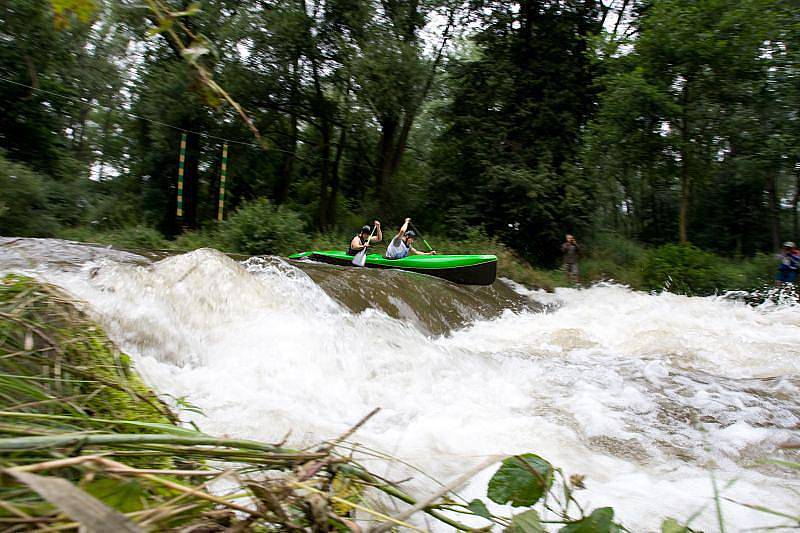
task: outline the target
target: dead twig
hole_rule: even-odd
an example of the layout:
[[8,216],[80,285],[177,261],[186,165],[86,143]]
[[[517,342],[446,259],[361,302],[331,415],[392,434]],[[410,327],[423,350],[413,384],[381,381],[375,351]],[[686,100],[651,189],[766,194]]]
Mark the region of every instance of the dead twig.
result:
[[[402,513],[394,517],[395,521],[400,522],[405,521],[416,513],[425,509],[445,495],[459,488],[476,475],[496,462],[500,461],[505,457],[499,456],[492,456],[477,465],[448,484],[442,487],[428,497],[414,505]],[[383,533],[393,527],[392,522],[383,522],[371,528],[369,533]]]

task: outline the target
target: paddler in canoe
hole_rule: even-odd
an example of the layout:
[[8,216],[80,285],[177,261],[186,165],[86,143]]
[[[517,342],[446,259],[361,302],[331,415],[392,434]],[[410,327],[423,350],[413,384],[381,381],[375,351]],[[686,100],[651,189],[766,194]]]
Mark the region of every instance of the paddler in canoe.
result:
[[[386,257],[378,254],[367,255],[373,241],[368,225],[351,240],[348,251],[322,250],[302,252],[291,255],[290,259],[309,259],[313,261],[341,266],[351,266],[384,269],[395,269],[442,278],[455,283],[470,285],[490,285],[495,281],[497,270],[497,259],[496,255],[480,254],[456,255],[438,255],[417,231],[409,232],[411,221],[408,217],[403,225],[392,239]],[[417,251],[413,246],[415,239],[422,241],[430,252]],[[381,238],[380,232],[374,240],[375,243]],[[376,220],[374,231],[378,229],[379,224]],[[350,249],[355,249],[355,255],[351,255]]]
[[398,232],[388,245],[385,256],[386,259],[401,259],[410,255],[435,255],[436,251],[425,252],[417,250],[413,247],[413,243],[416,237],[416,232],[407,229],[411,222],[411,218],[406,218],[404,223],[400,228]]
[[369,225],[364,225],[361,229],[359,234],[353,237],[350,243],[347,253],[352,256],[356,256],[361,251],[372,244],[377,243],[382,241],[382,234],[380,221],[376,220],[375,219],[374,224],[375,235],[372,235],[373,231]]

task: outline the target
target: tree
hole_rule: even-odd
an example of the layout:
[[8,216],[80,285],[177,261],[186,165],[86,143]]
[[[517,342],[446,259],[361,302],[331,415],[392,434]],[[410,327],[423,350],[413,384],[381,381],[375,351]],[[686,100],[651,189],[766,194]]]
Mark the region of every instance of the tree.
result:
[[432,185],[431,196],[437,208],[453,212],[450,222],[456,226],[478,225],[533,257],[549,260],[554,257],[562,233],[586,225],[588,212],[586,183],[569,177],[569,169],[574,161],[579,133],[593,110],[595,70],[588,56],[590,39],[600,30],[600,11],[598,2],[523,2],[484,2],[479,7],[482,28],[472,39],[474,48],[472,56],[454,61],[449,70],[450,101],[441,114],[447,128],[437,143],[434,166],[438,175]]
[[[784,39],[779,35],[786,22],[770,2],[719,0],[659,0],[644,6],[636,25],[638,37],[624,44],[633,49],[621,53],[620,43],[612,42],[606,47],[604,61],[607,72],[600,80],[605,89],[598,114],[585,133],[581,164],[597,181],[603,180],[609,201],[606,218],[634,220],[635,235],[662,242],[676,238],[687,243],[693,231],[693,239],[721,250],[735,249],[746,252],[761,248],[761,221],[769,219],[773,244],[779,240],[779,187],[776,178],[785,172],[786,144],[782,125],[791,119],[785,100],[787,89],[784,74],[774,70]],[[664,213],[675,212],[677,225],[664,224]]]

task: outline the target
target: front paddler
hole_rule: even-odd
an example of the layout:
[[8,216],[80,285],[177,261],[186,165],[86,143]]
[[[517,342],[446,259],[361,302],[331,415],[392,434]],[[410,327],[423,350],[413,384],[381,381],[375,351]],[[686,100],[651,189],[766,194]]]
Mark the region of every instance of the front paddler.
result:
[[388,245],[385,258],[390,259],[402,259],[410,254],[415,255],[432,255],[436,254],[435,249],[428,252],[418,251],[412,246],[417,234],[413,231],[407,229],[412,219],[406,218],[404,223],[400,228],[398,232]]
[[364,225],[361,229],[359,234],[353,237],[347,251],[348,255],[355,256],[362,250],[372,244],[382,241],[382,234],[380,221],[376,220],[374,221],[375,229],[375,235],[370,236],[372,232],[372,228],[368,225]]

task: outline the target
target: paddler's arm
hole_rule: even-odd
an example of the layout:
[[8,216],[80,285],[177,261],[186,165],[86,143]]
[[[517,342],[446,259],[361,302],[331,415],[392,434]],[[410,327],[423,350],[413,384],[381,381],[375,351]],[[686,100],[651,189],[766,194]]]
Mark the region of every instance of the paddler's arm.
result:
[[362,245],[358,235],[351,240],[350,247],[354,250],[360,251],[368,245],[368,242],[363,245]]
[[420,251],[416,249],[412,246],[411,248],[410,246],[410,253],[413,255],[436,255],[436,251],[432,250],[429,252]]
[[375,219],[374,224],[374,225],[376,229],[376,235],[371,238],[371,242],[381,242],[382,240],[382,231],[380,221],[376,220]]
[[394,238],[392,239],[401,239],[404,235],[407,230],[408,230],[408,226],[411,220],[410,218],[406,218],[404,223],[400,228],[398,232]]

